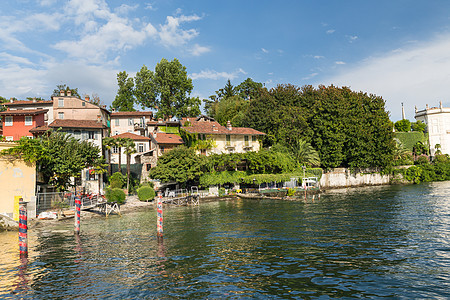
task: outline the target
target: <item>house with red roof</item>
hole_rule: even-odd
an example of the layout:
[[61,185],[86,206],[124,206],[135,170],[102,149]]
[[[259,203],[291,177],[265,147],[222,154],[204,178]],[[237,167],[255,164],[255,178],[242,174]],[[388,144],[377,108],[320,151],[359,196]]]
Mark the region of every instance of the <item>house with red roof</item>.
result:
[[33,138],[32,129],[36,127],[43,126],[45,125],[45,116],[49,109],[12,109],[8,108],[6,111],[0,112],[0,116],[3,120],[3,130],[2,134],[7,141],[16,141],[23,137],[28,137]]
[[227,126],[222,126],[212,118],[203,115],[197,118],[183,118],[181,121],[182,129],[191,134],[195,134],[198,140],[212,140],[214,145],[213,149],[203,149],[197,150],[202,154],[208,155],[214,153],[218,154],[225,153],[241,153],[251,151],[259,151],[261,146],[260,138],[266,134],[251,128],[241,127],[232,127],[230,121],[227,122]]

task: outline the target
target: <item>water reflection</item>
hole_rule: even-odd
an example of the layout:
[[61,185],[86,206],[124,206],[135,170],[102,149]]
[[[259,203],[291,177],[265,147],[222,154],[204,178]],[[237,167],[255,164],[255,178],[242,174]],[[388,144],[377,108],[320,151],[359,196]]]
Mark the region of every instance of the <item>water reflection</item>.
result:
[[296,201],[243,200],[203,203],[198,207],[174,207],[165,209],[164,241],[156,238],[156,212],[152,210],[129,214],[121,218],[93,219],[84,222],[81,235],[74,235],[72,221],[30,232],[30,256],[27,262],[18,260],[17,233],[0,233],[1,269],[0,297],[43,298],[125,298],[130,299],[153,298],[298,298],[340,297],[447,298],[449,287],[449,231],[450,205],[446,197],[450,191],[450,183],[414,186],[390,187],[351,190],[344,193],[328,193],[319,198]]

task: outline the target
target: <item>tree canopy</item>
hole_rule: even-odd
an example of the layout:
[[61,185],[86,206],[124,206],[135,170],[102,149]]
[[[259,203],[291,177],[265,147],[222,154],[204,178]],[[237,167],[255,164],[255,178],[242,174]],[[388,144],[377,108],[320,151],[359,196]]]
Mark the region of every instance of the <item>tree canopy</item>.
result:
[[70,183],[70,177],[78,177],[83,169],[93,167],[98,167],[104,163],[100,158],[100,151],[98,147],[86,141],[80,141],[72,136],[62,132],[57,131],[55,132],[47,132],[43,137],[35,139],[31,139],[24,137],[19,140],[17,146],[2,151],[1,154],[5,155],[9,155],[22,158],[25,162],[32,162],[37,164],[37,168],[42,172],[47,183],[54,185],[60,190],[66,190]]
[[186,68],[175,57],[171,62],[163,58],[155,67],[155,71],[151,71],[144,65],[139,72],[136,73],[135,80],[135,91],[136,101],[144,108],[151,108],[158,109],[158,115],[164,118],[171,116],[181,117],[192,116],[199,112],[199,98],[190,98],[189,95],[193,88],[192,79],[187,76]]
[[60,91],[62,90],[66,91],[66,92],[70,90],[72,95],[72,96],[80,98],[80,96],[78,92],[78,88],[71,88],[65,84],[60,84],[58,85],[57,85],[52,94],[52,96],[58,96],[60,95]]
[[118,90],[117,94],[113,102],[111,107],[118,111],[134,111],[134,104],[135,100],[134,95],[134,83],[133,78],[128,78],[128,74],[124,71],[117,73]]

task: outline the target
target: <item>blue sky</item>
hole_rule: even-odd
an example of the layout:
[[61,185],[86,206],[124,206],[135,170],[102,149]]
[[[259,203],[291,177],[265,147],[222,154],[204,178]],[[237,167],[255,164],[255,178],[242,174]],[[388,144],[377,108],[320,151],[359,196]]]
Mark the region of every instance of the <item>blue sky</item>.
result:
[[194,89],[191,95],[206,98],[224,85],[229,78],[234,86],[249,77],[271,88],[279,84],[289,83],[299,86],[307,85],[332,84],[382,96],[394,122],[401,118],[401,101],[405,106],[407,118],[414,120],[414,106],[422,110],[426,104],[437,106],[441,100],[445,106],[450,106],[450,1],[379,0],[375,1],[346,0],[310,1],[219,1],[197,0],[185,1],[167,0],[143,1],[73,0],[69,1],[49,0],[2,0],[0,11],[0,95],[7,98],[42,97],[48,99],[57,84],[67,84],[72,87],[77,87],[82,94],[98,94],[105,105],[110,105],[117,91],[116,73],[123,70],[133,76],[144,64],[152,70],[163,57],[169,60],[176,58],[184,65],[193,81]]

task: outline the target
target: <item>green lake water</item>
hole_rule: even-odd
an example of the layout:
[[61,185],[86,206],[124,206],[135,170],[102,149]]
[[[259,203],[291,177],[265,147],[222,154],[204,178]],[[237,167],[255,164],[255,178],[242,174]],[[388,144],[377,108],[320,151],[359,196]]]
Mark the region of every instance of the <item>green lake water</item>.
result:
[[450,299],[450,182],[417,185],[364,188],[329,192],[313,199],[309,196],[306,201],[238,200],[202,203],[197,207],[164,207],[164,241],[159,243],[156,237],[156,211],[152,209],[119,216],[102,217],[82,220],[80,237],[73,235],[73,220],[29,230],[29,259],[19,259],[17,232],[0,233],[0,299],[205,299],[330,299],[343,298]]

